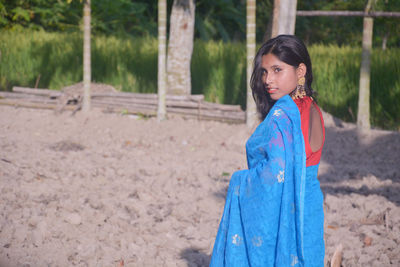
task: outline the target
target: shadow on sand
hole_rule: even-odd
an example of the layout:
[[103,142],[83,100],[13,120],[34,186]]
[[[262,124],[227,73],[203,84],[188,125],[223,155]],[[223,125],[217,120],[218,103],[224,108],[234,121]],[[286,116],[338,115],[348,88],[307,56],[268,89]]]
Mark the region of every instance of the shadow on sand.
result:
[[[339,124],[339,128],[329,127],[326,128],[326,139],[322,157],[322,162],[326,167],[318,176],[321,184],[321,188],[324,194],[349,194],[354,193],[364,195],[376,194],[384,197],[395,204],[400,206],[400,194],[397,193],[400,189],[400,133],[394,132],[376,130],[364,133],[359,133],[355,127],[341,129]],[[357,187],[345,186],[341,183],[346,181],[362,183],[364,178],[373,176],[378,183],[385,181],[384,184],[371,187],[367,183]]]
[[180,253],[181,258],[186,260],[188,264],[187,266],[190,267],[202,267],[209,266],[211,256],[206,254],[199,249],[194,247],[189,248],[185,249]]
[[[326,127],[326,137],[322,155],[320,171],[318,177],[321,184],[321,188],[324,194],[349,194],[354,193],[365,195],[376,194],[384,197],[398,206],[400,205],[400,171],[400,133],[398,132],[375,130],[363,133],[358,132],[356,127],[343,123],[339,120],[334,120],[335,127]],[[386,181],[386,183],[380,186],[372,188],[365,184],[358,188],[349,186],[343,186],[342,182],[347,181],[357,181],[361,183],[363,178],[373,176],[379,181]],[[226,186],[218,191],[214,192],[214,196],[220,199],[225,199],[229,181]],[[391,184],[386,184],[389,179]]]

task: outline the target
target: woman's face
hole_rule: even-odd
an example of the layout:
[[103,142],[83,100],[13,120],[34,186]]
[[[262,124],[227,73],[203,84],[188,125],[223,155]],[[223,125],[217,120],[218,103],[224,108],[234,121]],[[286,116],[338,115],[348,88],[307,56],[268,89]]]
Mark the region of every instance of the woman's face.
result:
[[298,79],[300,78],[298,73],[297,68],[287,64],[280,60],[273,54],[270,53],[262,56],[262,67],[264,71],[263,78],[262,78],[267,90],[273,100],[277,100],[286,95],[289,94],[296,88]]

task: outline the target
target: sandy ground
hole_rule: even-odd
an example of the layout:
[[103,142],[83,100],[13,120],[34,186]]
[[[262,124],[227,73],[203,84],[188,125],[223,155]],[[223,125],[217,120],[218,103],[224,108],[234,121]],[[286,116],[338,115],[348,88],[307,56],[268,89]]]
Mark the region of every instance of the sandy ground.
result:
[[[107,114],[94,110],[88,117],[78,113],[74,116],[67,112],[57,116],[51,111],[0,106],[0,266],[207,266],[224,204],[226,191],[230,176],[236,170],[246,168],[245,143],[250,134],[245,125],[231,125],[218,122],[189,120],[175,118],[159,123],[154,118],[146,119],[135,116]],[[400,266],[400,133],[375,130],[359,135],[354,125],[340,122],[326,115],[326,140],[319,176],[325,199],[325,221],[326,261],[330,258],[339,242],[344,246],[343,266]]]

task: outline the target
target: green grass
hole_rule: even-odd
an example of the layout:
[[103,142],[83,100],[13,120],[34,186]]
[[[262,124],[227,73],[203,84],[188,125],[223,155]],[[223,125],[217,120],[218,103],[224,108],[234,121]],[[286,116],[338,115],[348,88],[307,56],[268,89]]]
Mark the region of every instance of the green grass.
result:
[[[59,89],[64,86],[76,83],[82,80],[82,36],[77,33],[51,33],[36,31],[24,31],[18,32],[0,31],[0,90],[11,90],[12,85],[34,87],[36,81],[40,76],[39,88]],[[144,38],[93,36],[92,41],[92,81],[110,84],[122,91],[152,93],[157,92],[157,40],[153,38]],[[228,104],[239,104],[245,109],[246,97],[246,54],[245,44],[239,43],[206,42],[197,40],[194,45],[191,68],[192,74],[192,94],[205,94],[205,99],[209,101]],[[314,45],[309,48],[313,64],[314,80],[313,87],[318,93],[317,99],[323,109],[346,121],[355,121],[357,114],[359,71],[361,56],[361,47],[346,47]],[[371,122],[373,126],[388,129],[400,129],[400,48],[386,50],[374,49],[372,58],[371,71]]]
[[[78,33],[67,34],[39,32],[12,32],[2,31],[0,35],[0,49],[1,53],[0,64],[0,90],[9,90],[15,85],[33,87],[40,74],[39,88],[59,89],[82,80],[82,38]],[[157,80],[157,40],[153,38],[142,38],[138,39],[97,36],[92,39],[92,80],[96,82],[108,83],[122,91],[141,92],[145,93],[156,92]]]
[[[356,122],[357,117],[358,91],[360,70],[361,54],[361,48],[348,47],[326,46],[317,45],[309,48],[312,61],[314,78],[313,87],[318,93],[317,98],[321,107],[325,110],[346,121]],[[370,85],[370,103],[371,125],[386,129],[400,129],[400,50],[399,48],[383,51],[380,49],[374,49],[372,53]]]
[[228,104],[239,104],[245,109],[246,97],[246,50],[244,45],[240,43],[227,43],[211,41],[207,42],[201,41],[196,41],[194,45],[191,68],[192,76],[192,94],[204,94],[206,100],[213,102]]

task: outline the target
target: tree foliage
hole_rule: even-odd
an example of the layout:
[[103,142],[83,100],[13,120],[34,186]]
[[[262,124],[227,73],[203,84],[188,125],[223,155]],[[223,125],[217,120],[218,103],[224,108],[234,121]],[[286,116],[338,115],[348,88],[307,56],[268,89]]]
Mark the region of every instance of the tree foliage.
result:
[[[362,37],[363,17],[297,17],[296,26],[296,34],[300,36],[307,43],[337,44],[341,45],[348,44],[361,44]],[[339,10],[364,11],[367,0],[329,0],[325,1],[311,0],[298,1],[298,10]],[[400,27],[397,26],[400,24],[400,18],[395,18],[382,17],[375,19],[374,25],[374,44],[379,46],[383,36],[388,33],[390,40],[390,46],[400,46]],[[396,0],[376,0],[371,11],[400,11],[400,1]]]
[[[23,28],[40,29],[48,31],[78,31],[82,22],[82,1],[78,0],[0,0],[0,28],[13,29]],[[100,33],[110,35],[127,34],[133,36],[157,36],[157,0],[92,0],[92,32],[96,34]],[[195,38],[206,40],[245,41],[246,0],[196,0]],[[362,32],[362,17],[297,17],[296,26],[296,34],[309,44],[313,43],[336,44],[361,44]],[[389,47],[400,46],[400,18],[385,18],[374,19],[374,46],[381,46],[385,39]],[[366,0],[298,0],[298,10],[348,10],[361,11],[365,9]],[[273,0],[257,0],[257,41],[261,42],[268,34],[272,16]],[[400,12],[400,0],[377,0],[373,10],[380,11],[395,11]],[[167,0],[168,14],[170,14],[173,0]]]

